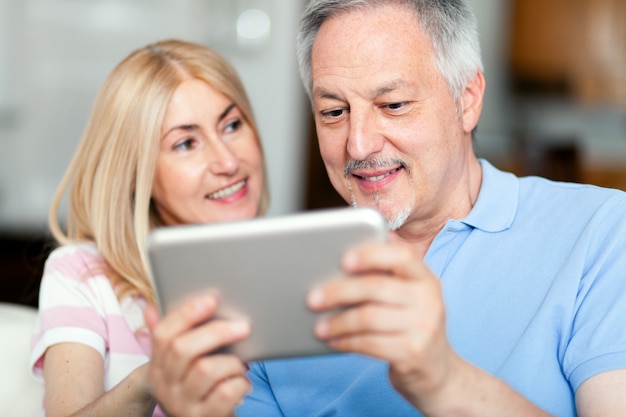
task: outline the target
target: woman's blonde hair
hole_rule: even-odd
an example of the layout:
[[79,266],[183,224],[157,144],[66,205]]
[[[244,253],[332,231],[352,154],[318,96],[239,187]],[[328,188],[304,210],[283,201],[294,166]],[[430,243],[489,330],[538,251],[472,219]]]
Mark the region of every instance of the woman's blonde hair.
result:
[[[247,94],[236,72],[224,58],[204,46],[179,40],[165,40],[134,51],[113,69],[98,94],[94,107],[76,151],[54,197],[49,215],[49,228],[60,245],[92,240],[96,244],[106,261],[102,272],[109,277],[119,298],[131,294],[145,297],[149,302],[154,302],[153,288],[149,276],[145,245],[147,234],[152,228],[163,225],[151,201],[151,193],[161,137],[162,125],[168,104],[175,90],[184,79],[189,77],[202,80],[235,102],[259,141],[259,136]],[[66,192],[69,200],[69,209],[64,231],[59,220],[59,209]],[[265,180],[258,215],[264,214],[267,208],[269,195]]]

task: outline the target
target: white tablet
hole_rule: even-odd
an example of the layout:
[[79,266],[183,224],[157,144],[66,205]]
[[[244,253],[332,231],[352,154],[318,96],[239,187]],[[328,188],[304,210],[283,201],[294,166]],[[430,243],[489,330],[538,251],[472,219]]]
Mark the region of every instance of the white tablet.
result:
[[387,236],[385,222],[377,211],[367,208],[341,208],[310,211],[291,215],[215,224],[165,227],[155,230],[148,236],[147,247],[152,276],[161,312],[166,313],[179,302],[196,292],[209,289],[217,291],[220,295],[220,303],[216,318],[236,318],[249,320],[252,330],[250,337],[226,349],[246,361],[305,356],[329,353],[329,348],[314,336],[313,329],[317,316],[307,308],[305,300],[308,291],[316,284],[340,275],[340,259],[347,249],[368,241],[384,241]]

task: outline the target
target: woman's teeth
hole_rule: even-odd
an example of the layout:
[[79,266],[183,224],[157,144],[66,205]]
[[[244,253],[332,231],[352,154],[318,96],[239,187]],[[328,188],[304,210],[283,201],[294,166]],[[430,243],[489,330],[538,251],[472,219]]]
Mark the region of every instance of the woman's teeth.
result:
[[211,199],[221,199],[226,198],[234,194],[240,190],[245,186],[245,180],[244,180],[225,188],[212,193],[206,195],[206,198]]

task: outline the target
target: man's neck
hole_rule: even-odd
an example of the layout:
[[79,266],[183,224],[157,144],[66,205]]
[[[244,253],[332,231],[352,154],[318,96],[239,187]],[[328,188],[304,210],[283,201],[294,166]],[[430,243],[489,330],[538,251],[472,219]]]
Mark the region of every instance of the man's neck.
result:
[[463,189],[466,191],[455,194],[459,196],[457,200],[450,200],[445,203],[448,210],[443,209],[425,219],[410,219],[398,230],[391,233],[391,239],[403,241],[412,245],[422,257],[425,255],[434,239],[445,226],[449,219],[463,220],[470,213],[478,198],[482,181],[482,168],[477,160],[474,158],[467,171],[467,180]]

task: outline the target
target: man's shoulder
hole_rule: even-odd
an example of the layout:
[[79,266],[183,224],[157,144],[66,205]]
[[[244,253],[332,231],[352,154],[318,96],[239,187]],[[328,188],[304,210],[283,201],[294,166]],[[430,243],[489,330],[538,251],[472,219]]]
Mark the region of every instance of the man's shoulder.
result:
[[524,219],[525,223],[548,228],[560,227],[564,225],[573,230],[584,228],[609,231],[626,223],[626,192],[617,189],[607,188],[589,184],[574,183],[554,181],[539,177],[525,177],[519,179],[519,197],[517,211],[518,218]]
[[548,201],[555,200],[564,202],[569,201],[582,203],[586,202],[591,205],[595,206],[613,202],[617,203],[626,201],[626,192],[622,190],[598,186],[593,184],[555,181],[543,177],[533,176],[519,177],[520,193],[521,198],[539,198]]

